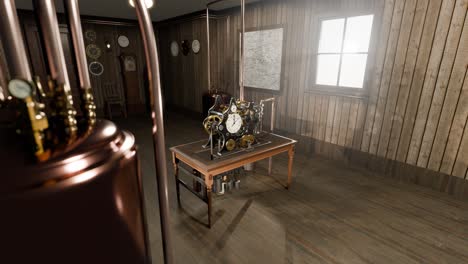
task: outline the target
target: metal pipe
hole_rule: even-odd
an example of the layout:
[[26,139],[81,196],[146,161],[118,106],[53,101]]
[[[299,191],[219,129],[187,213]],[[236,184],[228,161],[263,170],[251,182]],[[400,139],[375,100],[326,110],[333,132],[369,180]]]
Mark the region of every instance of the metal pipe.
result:
[[[31,81],[32,77],[30,66],[28,61],[24,44],[23,35],[20,28],[14,0],[4,0],[0,2],[0,32],[5,32],[2,35],[3,45],[6,59],[10,67],[10,78],[19,78]],[[3,88],[7,91],[6,87]],[[9,34],[5,33],[9,32]]]
[[[8,91],[7,86],[8,82],[7,71],[7,66],[2,58],[1,60],[0,58],[0,103],[8,99]],[[1,108],[1,104],[0,106]]]
[[81,105],[82,110],[85,116],[87,125],[86,130],[90,129],[96,123],[96,117],[94,100],[91,88],[91,83],[88,72],[84,40],[79,11],[78,0],[64,0],[64,6],[65,6],[73,42],[73,46],[81,90],[81,97],[83,101]]
[[209,9],[207,5],[206,12],[206,21],[207,39],[207,69],[208,87],[209,92],[211,95],[211,69],[210,50],[210,36],[209,17]]
[[[273,133],[275,120],[276,99],[273,97],[266,99],[262,99],[259,104],[263,106],[265,102],[271,102],[271,113],[270,128],[270,132]],[[272,171],[272,157],[269,158],[268,169],[268,174],[271,175]],[[263,123],[262,122],[261,127],[263,127]],[[263,112],[263,109],[262,110]]]
[[245,0],[241,0],[241,35],[240,52],[239,71],[239,75],[240,95],[240,100],[244,102],[244,71],[243,73],[244,67],[244,46],[245,30]]
[[139,25],[143,40],[145,51],[148,73],[150,101],[152,112],[151,114],[153,126],[152,130],[155,165],[156,169],[156,176],[158,184],[158,190],[161,226],[164,258],[166,264],[174,264],[171,232],[170,232],[168,192],[167,171],[163,115],[162,98],[160,83],[158,57],[156,44],[156,40],[151,20],[147,9],[143,0],[134,0],[135,4]]
[[54,93],[54,108],[55,113],[53,122],[57,124],[56,130],[54,134],[60,144],[68,145],[75,141],[77,134],[77,130],[76,111],[73,106],[73,102],[70,83],[68,75],[67,69],[57,18],[54,0],[35,0],[34,5],[40,25],[43,44],[46,50],[50,73],[52,79],[49,83]]
[[64,0],[64,5],[66,9],[73,43],[73,47],[75,55],[78,73],[79,81],[80,85],[82,89],[86,89],[91,87],[91,84],[88,72],[85,51],[85,47],[79,12],[78,0]]
[[47,55],[47,60],[49,64],[51,77],[59,84],[63,84],[66,88],[64,89],[70,90],[70,84],[66,64],[64,53],[61,42],[61,38],[57,21],[55,5],[53,0],[34,0],[36,10],[37,10],[41,28],[41,34],[42,34]]

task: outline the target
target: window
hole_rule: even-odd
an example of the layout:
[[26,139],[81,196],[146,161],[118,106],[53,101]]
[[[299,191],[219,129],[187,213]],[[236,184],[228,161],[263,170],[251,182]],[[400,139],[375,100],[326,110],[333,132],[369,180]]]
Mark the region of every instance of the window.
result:
[[319,85],[334,86],[356,88],[363,88],[367,60],[373,19],[373,15],[366,15],[364,16],[358,16],[334,19],[322,20],[321,25],[317,57],[316,78],[315,84]]

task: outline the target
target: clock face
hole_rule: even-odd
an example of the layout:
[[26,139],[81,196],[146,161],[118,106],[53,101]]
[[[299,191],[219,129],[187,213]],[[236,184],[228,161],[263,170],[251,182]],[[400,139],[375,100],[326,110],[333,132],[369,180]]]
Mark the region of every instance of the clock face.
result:
[[92,30],[87,30],[86,32],[85,30],[85,35],[86,39],[90,41],[90,42],[94,42],[95,41],[97,36],[96,37],[96,32]]
[[179,47],[177,42],[176,41],[172,41],[170,48],[172,56],[176,57],[178,55],[179,51]]
[[96,62],[91,62],[89,65],[89,70],[92,75],[96,76],[100,76],[104,72],[104,68],[102,64],[99,62],[98,62],[94,61]]
[[98,46],[94,44],[91,44],[86,47],[86,53],[90,58],[95,60],[99,58],[101,55],[101,50]]
[[228,118],[226,121],[226,129],[232,134],[233,134],[237,133],[240,129],[242,125],[242,119],[240,115],[236,113],[232,114],[230,114],[229,113]]
[[128,37],[127,37],[123,35],[122,35],[118,37],[118,42],[119,46],[124,48],[129,46],[129,41]]
[[27,82],[23,80],[17,79],[12,79],[8,84],[8,89],[11,94],[15,97],[19,99],[24,99],[30,96],[32,92],[32,90],[31,85]]
[[190,45],[188,40],[183,40],[181,43],[182,53],[186,56],[187,56],[190,50]]
[[195,54],[197,54],[200,50],[200,42],[197,40],[193,40],[192,45],[192,49]]

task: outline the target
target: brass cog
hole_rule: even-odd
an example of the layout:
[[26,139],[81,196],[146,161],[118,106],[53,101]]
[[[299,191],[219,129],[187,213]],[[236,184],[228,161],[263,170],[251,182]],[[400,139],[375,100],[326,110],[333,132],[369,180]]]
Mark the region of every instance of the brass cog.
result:
[[236,147],[236,143],[234,139],[229,139],[226,143],[226,150],[231,151]]

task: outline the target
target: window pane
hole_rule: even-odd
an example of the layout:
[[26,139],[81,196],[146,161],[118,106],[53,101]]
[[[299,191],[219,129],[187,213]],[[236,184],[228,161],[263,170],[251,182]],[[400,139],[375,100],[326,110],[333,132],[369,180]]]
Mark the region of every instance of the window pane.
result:
[[346,29],[344,45],[344,52],[366,52],[368,51],[372,27],[373,15],[363,16],[351,17],[347,19],[346,25]]
[[362,88],[364,79],[367,58],[367,54],[344,54],[342,60],[340,75],[340,79],[339,86],[359,88]]
[[341,52],[344,24],[344,18],[340,19],[324,20],[321,25],[321,31],[320,35],[319,48],[318,53],[337,53]]
[[316,84],[325,85],[332,85],[336,86],[337,83],[339,64],[340,55],[318,55],[317,71],[316,80]]

